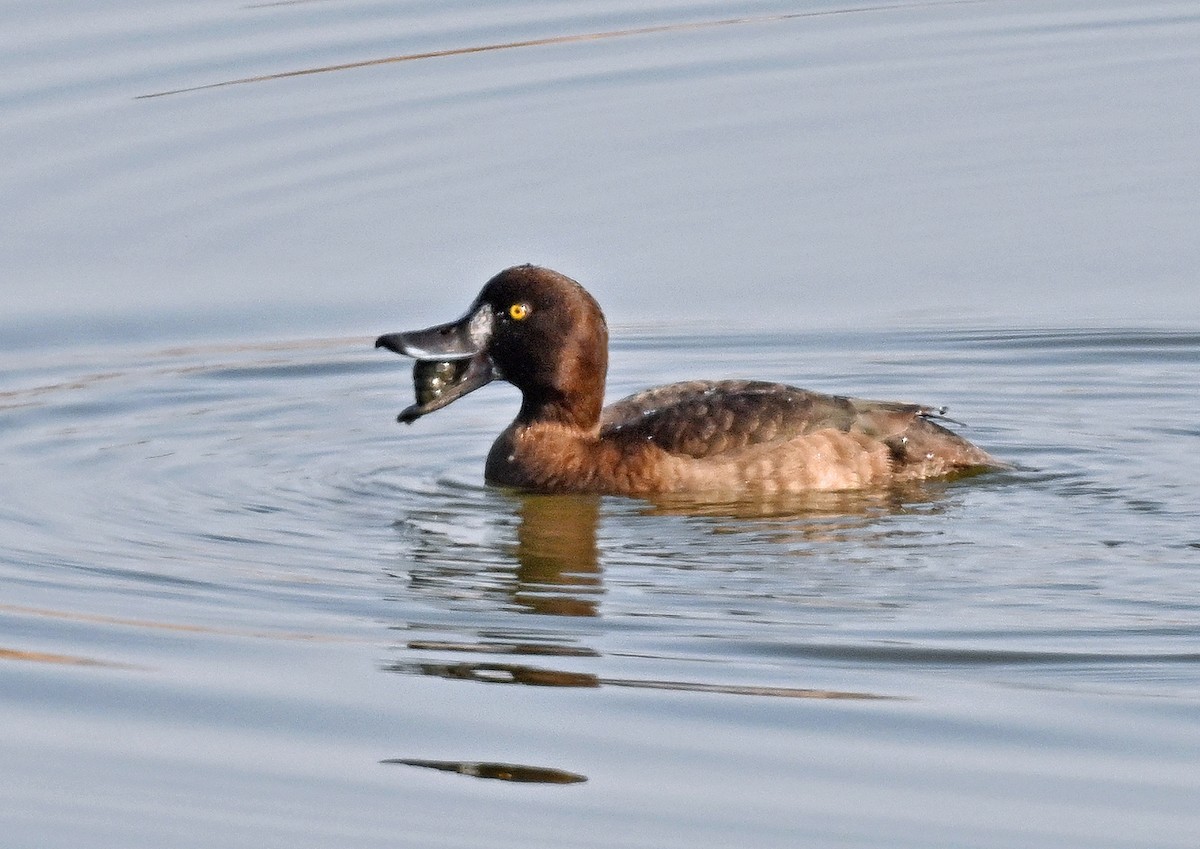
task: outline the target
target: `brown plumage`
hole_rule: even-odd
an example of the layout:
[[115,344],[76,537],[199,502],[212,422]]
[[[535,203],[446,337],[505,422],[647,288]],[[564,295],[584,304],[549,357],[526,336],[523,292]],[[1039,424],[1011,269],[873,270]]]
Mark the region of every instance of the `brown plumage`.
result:
[[487,458],[485,477],[490,484],[543,492],[586,492],[632,495],[690,493],[737,497],[873,488],[922,479],[970,474],[1004,466],[985,452],[934,421],[940,411],[919,405],[872,401],[815,393],[782,384],[757,381],[691,381],[649,389],[602,408],[607,362],[607,329],[600,307],[578,283],[549,269],[518,265],[491,279],[462,320],[423,331],[385,335],[376,344],[419,359],[415,375],[418,402],[399,416],[409,422],[499,377],[522,391],[522,405],[515,421],[498,437]]

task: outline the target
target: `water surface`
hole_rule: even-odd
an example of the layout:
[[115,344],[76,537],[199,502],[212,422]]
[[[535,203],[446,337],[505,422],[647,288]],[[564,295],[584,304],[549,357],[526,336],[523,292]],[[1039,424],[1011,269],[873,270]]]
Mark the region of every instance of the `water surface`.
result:
[[[1189,847],[1200,839],[1200,513],[1195,393],[1200,381],[1200,303],[1196,296],[1200,18],[1190,3],[656,4],[385,4],[366,2],[136,4],[5,7],[0,179],[7,201],[0,359],[0,752],[8,774],[0,805],[5,847],[655,846]],[[496,384],[406,428],[393,419],[412,399],[407,363],[370,347],[374,335],[456,317],[491,273],[525,259],[555,265],[590,286],[613,323],[609,399],[673,379],[741,377],[782,380],[816,390],[948,406],[965,435],[1015,465],[1012,471],[891,492],[737,504],[512,495],[482,485],[483,457],[518,405],[512,388]],[[358,66],[141,99],[143,95],[341,64]],[[365,65],[369,61],[437,51],[449,55]]]
[[[1198,376],[1195,333],[1132,332],[934,333],[670,337],[617,333],[614,391],[691,374],[741,373],[855,387],[867,396],[899,384],[968,418],[971,437],[1019,465],[1016,471],[880,496],[826,496],[789,504],[702,505],[610,498],[513,496],[481,486],[482,461],[492,436],[516,405],[511,389],[490,388],[404,429],[390,420],[409,394],[404,364],[371,350],[367,339],[177,348],[105,347],[80,364],[58,352],[26,357],[5,402],[4,690],[6,759],[31,780],[5,791],[5,817],[24,845],[253,843],[467,845],[498,832],[501,844],[551,840],[568,845],[716,844],[738,837],[780,847],[801,839],[844,844],[971,845],[1186,846],[1195,832],[1198,554],[1190,392]],[[513,767],[534,768],[533,784],[512,782]],[[435,770],[387,760],[438,761]]]

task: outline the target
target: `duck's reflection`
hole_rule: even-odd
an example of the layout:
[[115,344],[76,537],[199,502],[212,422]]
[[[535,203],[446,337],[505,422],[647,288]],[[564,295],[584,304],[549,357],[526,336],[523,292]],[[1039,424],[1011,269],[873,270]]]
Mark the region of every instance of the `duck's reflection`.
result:
[[598,612],[597,595],[603,591],[596,538],[600,511],[600,498],[596,496],[566,496],[524,495],[517,497],[518,524],[516,549],[517,585],[514,600],[522,607],[532,612],[562,616],[596,616]]
[[[648,503],[646,512],[651,515],[673,515],[744,523],[739,530],[753,532],[761,527],[760,522],[765,520],[807,535],[816,528],[861,529],[880,518],[918,508],[937,508],[945,499],[947,487],[943,481],[922,481],[896,485],[878,490],[784,493],[737,500],[699,500],[694,497],[663,495]],[[724,532],[737,531],[737,526],[713,525]]]
[[[782,557],[824,552],[840,543],[870,544],[874,537],[886,543],[896,529],[883,520],[905,513],[939,513],[946,507],[946,487],[929,483],[864,493],[816,493],[728,502],[665,497],[643,502],[583,495],[487,494],[486,500],[454,505],[435,512],[413,511],[402,525],[412,532],[411,564],[406,576],[417,593],[437,598],[454,607],[477,602],[494,611],[503,609],[560,617],[598,617],[604,592],[602,559],[597,538],[603,504],[614,518],[609,556],[652,554],[654,562],[686,562],[690,568],[701,566],[715,545],[704,541],[717,537],[777,548]],[[679,524],[664,525],[660,517],[678,517],[691,520],[685,532],[694,540],[679,541]],[[654,544],[655,532],[677,537]]]
[[[488,491],[483,505],[476,501],[432,511],[411,511],[398,525],[412,541],[407,575],[398,572],[392,577],[407,578],[413,591],[453,608],[482,605],[491,611],[515,611],[561,617],[597,617],[603,590],[597,540],[601,498],[594,496],[507,495]],[[544,653],[535,645],[528,648],[535,653]],[[515,545],[511,535],[515,520]]]
[[[405,630],[423,630],[429,634],[406,641],[404,659],[386,666],[387,671],[479,683],[571,688],[617,687],[797,698],[874,699],[891,697],[869,692],[624,677],[502,661],[520,656],[596,659],[601,653],[585,645],[598,631],[578,618],[600,618],[604,590],[598,530],[604,505],[614,521],[609,555],[619,557],[624,544],[644,554],[653,537],[622,535],[621,527],[631,520],[652,528],[659,516],[695,518],[702,535],[748,534],[751,547],[777,546],[782,554],[810,549],[824,551],[844,540],[864,541],[876,533],[882,539],[896,532],[881,521],[886,517],[917,511],[929,513],[944,509],[945,489],[929,485],[871,493],[838,493],[720,504],[678,499],[639,503],[588,496],[487,494],[487,509],[472,504],[473,517],[488,516],[471,541],[449,531],[456,524],[443,516],[411,524],[419,530],[409,576],[414,590],[440,597],[450,610],[469,603],[478,613],[465,628],[462,623],[408,625]],[[696,564],[696,550],[664,541],[655,562]],[[560,617],[561,626],[510,616],[514,612]],[[487,540],[499,530],[509,542]],[[463,534],[472,533],[468,520]]]
[[[610,520],[605,554],[621,563],[631,557],[652,564],[679,564],[691,569],[704,568],[706,560],[725,571],[731,551],[792,558],[813,555],[824,557],[846,544],[859,549],[891,545],[896,534],[912,535],[913,529],[888,521],[902,515],[942,513],[952,502],[945,485],[924,483],[869,492],[814,493],[728,502],[665,497],[645,502],[585,495],[541,495],[486,492],[483,501],[447,502],[438,511],[413,510],[398,525],[409,534],[411,545],[406,569],[392,576],[409,582],[410,590],[452,609],[472,608],[501,616],[512,611],[558,617],[599,618],[605,590],[598,533],[603,505]],[[556,641],[514,642],[501,636],[490,650],[497,653],[549,654],[562,651]]]

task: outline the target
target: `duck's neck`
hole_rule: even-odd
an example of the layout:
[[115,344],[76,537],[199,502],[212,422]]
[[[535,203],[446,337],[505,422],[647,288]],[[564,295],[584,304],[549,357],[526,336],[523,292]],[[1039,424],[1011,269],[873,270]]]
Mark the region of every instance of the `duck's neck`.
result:
[[598,431],[603,399],[603,383],[593,389],[583,392],[578,389],[568,392],[552,389],[527,389],[523,392],[522,405],[516,420],[518,424],[525,425],[536,423],[553,423],[588,432]]
[[607,334],[600,317],[600,325],[587,332],[570,335],[567,343],[552,360],[539,362],[535,368],[509,379],[522,390],[522,406],[517,418],[517,424],[554,423],[587,432],[598,432],[607,374]]

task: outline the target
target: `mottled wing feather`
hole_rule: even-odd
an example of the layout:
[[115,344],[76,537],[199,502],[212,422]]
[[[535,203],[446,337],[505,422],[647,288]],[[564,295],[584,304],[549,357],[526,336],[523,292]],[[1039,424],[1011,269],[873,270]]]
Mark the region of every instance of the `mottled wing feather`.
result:
[[785,441],[823,429],[861,433],[884,442],[903,433],[916,418],[936,413],[933,409],[916,405],[878,402],[815,393],[782,384],[757,381],[692,381],[659,387],[625,398],[605,409],[600,427],[608,437],[651,441],[668,452],[699,458],[711,457],[751,446]]

